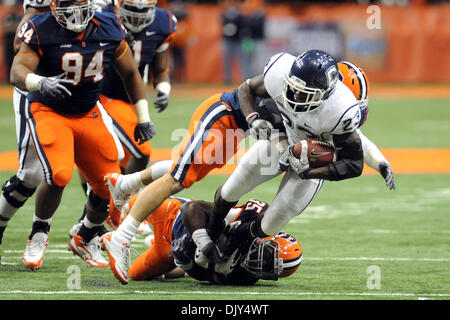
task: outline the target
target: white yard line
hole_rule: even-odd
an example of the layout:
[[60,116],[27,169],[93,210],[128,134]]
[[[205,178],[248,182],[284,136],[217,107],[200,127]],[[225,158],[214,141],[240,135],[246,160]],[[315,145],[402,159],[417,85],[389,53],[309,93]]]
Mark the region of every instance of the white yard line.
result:
[[20,294],[53,295],[93,294],[115,295],[122,294],[153,294],[180,295],[184,294],[191,295],[227,295],[234,294],[238,295],[267,296],[372,296],[395,297],[450,297],[450,293],[403,293],[395,292],[391,293],[375,292],[269,292],[247,291],[246,292],[240,291],[232,292],[228,291],[224,292],[206,291],[161,291],[157,290],[145,291],[140,290],[122,291],[88,291],[84,290],[74,291],[75,290],[67,291],[43,291],[7,290],[5,291],[0,291],[0,294]]

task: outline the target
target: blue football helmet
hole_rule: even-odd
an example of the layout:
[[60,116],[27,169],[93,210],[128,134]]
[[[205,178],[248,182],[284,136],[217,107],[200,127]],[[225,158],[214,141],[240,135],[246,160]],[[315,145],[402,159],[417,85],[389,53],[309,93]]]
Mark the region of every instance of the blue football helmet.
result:
[[289,73],[285,75],[283,91],[284,107],[288,111],[292,113],[297,113],[313,111],[322,105],[323,101],[327,98],[337,83],[339,74],[337,63],[333,57],[324,51],[318,50],[311,50],[305,52],[297,57],[294,62]]

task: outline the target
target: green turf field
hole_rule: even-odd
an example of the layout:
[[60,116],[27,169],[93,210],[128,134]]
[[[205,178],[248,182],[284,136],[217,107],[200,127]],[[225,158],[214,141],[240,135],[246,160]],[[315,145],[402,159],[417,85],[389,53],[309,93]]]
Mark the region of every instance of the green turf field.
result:
[[[251,300],[350,299],[450,299],[449,242],[450,175],[396,175],[397,190],[389,192],[380,176],[365,176],[347,181],[326,183],[317,197],[302,215],[292,220],[283,230],[295,235],[303,247],[304,259],[298,271],[290,277],[276,281],[260,281],[252,287],[224,287],[198,282],[188,278],[173,280],[142,282],[131,282],[125,286],[119,284],[109,269],[96,269],[87,267],[82,260],[67,251],[68,231],[82,210],[85,199],[75,173],[72,181],[66,189],[62,202],[53,220],[48,248],[42,268],[36,272],[27,271],[21,261],[27,235],[30,231],[34,204],[33,199],[11,220],[0,248],[3,264],[0,268],[0,299],[122,299],[174,299],[178,300],[215,299]],[[363,130],[379,147],[393,148],[416,147],[450,148],[450,115],[449,100],[442,99],[404,100],[372,100],[370,106],[369,119]],[[157,126],[158,134],[152,141],[154,148],[169,148],[180,141],[170,141],[173,129],[187,127],[192,110],[205,96],[195,100],[172,99],[170,106],[162,115],[152,111],[151,115]],[[4,99],[0,104],[0,151],[16,149],[12,103]],[[196,199],[212,200],[214,190],[225,181],[226,176],[209,176],[188,190],[183,191],[180,196]],[[252,196],[269,202],[273,198],[280,180],[276,179],[258,187],[242,201]],[[133,255],[146,250],[141,236],[131,245],[136,251]],[[81,283],[79,288],[73,287],[71,270],[79,271]],[[11,176],[13,172],[0,172],[0,182]]]

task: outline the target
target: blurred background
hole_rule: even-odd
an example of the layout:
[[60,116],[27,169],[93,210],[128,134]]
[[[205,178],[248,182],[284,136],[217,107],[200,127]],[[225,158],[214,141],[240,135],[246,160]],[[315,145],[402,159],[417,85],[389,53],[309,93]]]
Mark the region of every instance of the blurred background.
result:
[[[310,1],[296,0],[291,1],[271,0],[158,0],[158,6],[170,10],[178,19],[177,34],[172,43],[171,68],[173,82],[198,83],[236,84],[251,76],[261,73],[268,58],[277,52],[284,51],[297,55],[307,49],[323,49],[339,60],[344,59],[363,67],[372,82],[450,82],[450,2],[445,0],[355,0],[351,1],[323,0]],[[2,0],[0,7],[1,34],[0,67],[0,82],[8,82],[9,67],[13,57],[12,44],[15,29],[23,12],[21,0]]]

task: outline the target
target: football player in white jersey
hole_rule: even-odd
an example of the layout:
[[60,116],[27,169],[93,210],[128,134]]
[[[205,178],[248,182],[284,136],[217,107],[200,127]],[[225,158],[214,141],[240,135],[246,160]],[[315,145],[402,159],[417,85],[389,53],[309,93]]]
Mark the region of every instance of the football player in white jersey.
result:
[[[300,214],[311,202],[321,189],[324,179],[334,181],[352,178],[361,175],[364,161],[361,140],[357,132],[361,117],[359,105],[351,91],[338,79],[339,71],[335,59],[325,52],[318,50],[310,50],[296,57],[286,53],[280,53],[272,57],[265,66],[264,73],[246,81],[239,87],[239,100],[241,108],[247,115],[246,119],[253,135],[259,139],[242,158],[237,168],[224,184],[216,191],[213,223],[208,227],[213,234],[223,229],[223,218],[231,207],[237,203],[242,196],[264,182],[285,173],[279,188],[270,208],[264,216],[252,222],[242,224],[234,230],[236,237],[246,239],[250,237],[264,237],[277,233],[295,216]],[[328,142],[335,147],[338,160],[320,168],[310,168],[307,157],[295,158],[290,151],[295,143],[306,145],[306,138],[317,138]],[[262,97],[271,97],[277,104],[283,118],[285,132],[273,132],[271,124],[260,118],[258,113],[251,109],[257,96]]]
[[[9,221],[18,210],[26,201],[30,197],[34,194],[36,188],[43,179],[41,165],[38,159],[26,124],[25,115],[25,110],[28,104],[26,97],[28,93],[14,87],[13,101],[16,125],[16,134],[18,143],[19,157],[19,168],[18,172],[2,184],[2,192],[0,198],[0,244],[1,244],[4,232]],[[14,41],[14,49],[17,54],[21,41],[17,35],[24,22],[34,15],[50,11],[50,0],[24,0],[23,6],[24,10],[24,15],[17,29]]]

